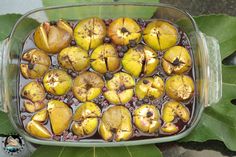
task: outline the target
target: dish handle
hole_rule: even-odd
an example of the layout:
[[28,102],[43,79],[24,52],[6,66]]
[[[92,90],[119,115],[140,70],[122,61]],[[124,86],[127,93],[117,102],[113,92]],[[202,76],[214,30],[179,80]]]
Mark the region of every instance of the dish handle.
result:
[[205,95],[207,99],[206,106],[210,106],[216,104],[221,99],[222,95],[222,75],[221,58],[220,49],[218,40],[213,37],[209,36],[206,35],[200,32],[200,37],[201,37],[204,50],[206,67],[206,75],[205,80],[206,78],[206,84],[205,88],[207,88],[206,91],[206,95]]
[[5,91],[6,87],[5,89],[5,82],[4,84],[6,77],[4,74],[6,74],[6,67],[7,62],[6,58],[7,50],[9,42],[9,38],[7,38],[2,41],[0,41],[0,111],[6,112],[8,111],[7,104],[5,101],[6,101],[4,96],[6,92]]

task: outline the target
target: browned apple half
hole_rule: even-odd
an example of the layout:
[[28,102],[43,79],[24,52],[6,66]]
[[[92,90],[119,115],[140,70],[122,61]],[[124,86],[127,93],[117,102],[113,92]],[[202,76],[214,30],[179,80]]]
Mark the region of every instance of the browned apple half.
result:
[[52,137],[52,135],[45,126],[41,124],[41,123],[37,121],[31,120],[31,121],[27,123],[26,127],[26,131],[32,135],[33,136],[39,138],[43,138],[48,139]]
[[63,132],[64,131],[68,129],[72,119],[72,112],[71,108],[70,108],[64,103],[60,101],[56,100],[50,100],[48,103],[47,111],[48,111],[50,121],[53,132],[56,135],[61,135]]

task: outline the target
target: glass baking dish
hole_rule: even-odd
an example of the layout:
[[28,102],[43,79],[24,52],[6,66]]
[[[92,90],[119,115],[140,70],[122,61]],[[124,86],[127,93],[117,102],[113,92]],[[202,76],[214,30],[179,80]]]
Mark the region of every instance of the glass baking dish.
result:
[[[7,112],[14,127],[21,136],[26,140],[33,143],[47,145],[68,146],[89,147],[94,146],[99,147],[133,145],[156,143],[160,143],[178,140],[188,135],[197,124],[205,107],[216,104],[221,97],[222,93],[221,57],[220,54],[218,41],[212,37],[207,36],[200,32],[192,16],[184,11],[170,5],[158,3],[121,3],[115,2],[113,3],[80,3],[71,5],[47,7],[33,10],[23,15],[15,24],[8,38],[1,42],[0,49],[0,69],[1,73],[0,78],[0,83],[1,87],[0,92],[0,106],[1,110]],[[195,107],[190,124],[186,130],[178,134],[165,137],[157,137],[149,139],[133,140],[117,142],[106,142],[102,140],[94,139],[84,139],[77,142],[60,141],[62,142],[37,139],[28,134],[24,129],[19,118],[19,93],[18,89],[19,63],[23,43],[28,34],[38,26],[40,22],[56,20],[61,18],[71,20],[75,20],[95,16],[106,19],[109,18],[125,17],[149,19],[151,18],[164,19],[168,20],[179,25],[182,30],[187,33],[192,47],[194,75],[195,79],[195,92],[194,99]],[[31,18],[39,22],[38,24],[33,24],[29,22],[28,18]]]

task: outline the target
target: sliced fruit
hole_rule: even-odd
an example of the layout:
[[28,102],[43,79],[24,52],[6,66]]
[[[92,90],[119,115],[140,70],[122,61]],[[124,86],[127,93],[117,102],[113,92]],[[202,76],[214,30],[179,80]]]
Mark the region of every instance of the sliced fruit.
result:
[[163,69],[166,73],[170,75],[171,74],[181,74],[187,71],[191,68],[192,60],[191,62],[191,57],[187,49],[181,46],[174,46],[166,51],[162,59],[162,65]]
[[43,109],[32,116],[32,120],[39,122],[45,122],[46,121],[48,117],[48,113],[46,108],[44,109]]
[[98,126],[98,118],[101,117],[101,111],[99,107],[95,104],[91,102],[86,102],[84,103],[76,109],[75,113],[73,117],[74,122],[75,121],[72,126],[72,130],[74,134],[78,135],[79,137],[90,136],[94,134]]
[[174,134],[178,132],[179,131],[179,127],[173,123],[169,122],[168,123],[164,123],[162,127],[161,126],[161,130],[163,133],[170,134]]
[[169,134],[173,134],[179,131],[179,127],[174,123],[177,117],[181,119],[185,123],[189,121],[190,117],[190,113],[188,109],[182,104],[178,102],[174,101],[170,101],[166,103],[165,103],[162,108],[162,119],[164,122],[163,126],[161,127],[161,131],[164,133]]
[[72,90],[74,94],[77,99],[83,102],[90,101],[97,97],[101,94],[102,90],[102,89],[104,86],[104,82],[102,78],[100,76],[93,72],[85,72],[76,77],[74,81]]
[[66,31],[72,36],[73,36],[73,31],[71,27],[65,20],[61,19],[59,19],[56,24],[57,26],[58,27],[65,30]]
[[135,77],[139,77],[142,72],[145,75],[150,75],[155,71],[158,64],[159,64],[159,60],[155,51],[148,47],[143,45],[137,45],[136,47],[132,48],[129,49],[128,52],[126,52],[122,60],[122,64],[124,69]]
[[190,114],[188,109],[185,106],[178,102],[174,101],[170,101],[166,103],[165,103],[162,110],[162,118],[164,122],[171,122],[177,117],[178,117],[184,122],[188,122],[190,118]]
[[47,111],[48,111],[49,116],[51,124],[52,129],[54,134],[57,135],[61,135],[63,132],[64,131],[68,129],[72,119],[72,112],[71,108],[70,108],[64,103],[60,101],[56,100],[50,100],[48,103]]
[[32,120],[27,124],[26,129],[26,131],[32,135],[33,136],[39,138],[47,138],[45,139],[51,138],[52,135],[51,134],[47,129],[45,126],[44,126],[39,122]]
[[131,115],[128,109],[123,106],[113,106],[111,107],[110,107],[103,113],[99,128],[99,133],[102,137],[104,140],[109,141],[113,140],[118,141],[128,140],[132,135],[133,133],[132,125],[131,120],[132,120]]
[[45,107],[45,103],[42,101],[37,102],[33,102],[29,100],[25,100],[24,102],[24,106],[26,111],[32,113],[40,110],[44,108]]
[[27,63],[21,63],[20,66],[21,72],[24,77],[28,79],[33,79],[42,77],[48,70],[51,63],[50,58],[44,51],[37,49],[32,49],[23,54],[22,59],[23,60],[28,61],[28,65]]
[[36,81],[33,81],[29,83],[24,86],[21,92],[21,95],[22,97],[27,99],[33,102],[40,102],[44,100],[45,98],[45,91],[41,83],[40,83]]
[[62,67],[68,69],[69,69],[80,72],[81,71],[87,69],[90,63],[89,62],[89,57],[87,51],[86,51],[79,47],[71,46],[72,47],[67,47],[62,50],[58,55],[58,61],[61,66]]
[[154,105],[147,104],[143,104],[143,105],[136,109],[135,109],[134,113],[133,118],[134,123],[138,129],[145,133],[152,133],[157,132],[161,124],[160,120],[160,116],[158,111]]
[[169,97],[178,101],[184,101],[189,99],[193,96],[194,92],[194,83],[191,77],[190,77],[186,75],[174,75],[170,77],[169,77],[166,82],[166,88],[165,86],[166,93]]
[[107,81],[106,85],[108,89],[104,94],[105,98],[111,103],[116,104],[124,104],[128,102],[132,99],[133,93],[133,88],[135,84],[134,79],[128,74],[123,72],[119,72],[113,75],[115,76],[111,79],[112,80]]
[[133,19],[125,17],[126,18],[119,18],[115,20],[109,25],[108,30],[108,35],[112,40],[115,44],[120,45],[128,45],[130,41],[134,41],[137,43],[140,41],[141,37],[141,29],[140,27]]
[[92,52],[91,57],[90,57],[92,61],[91,64],[92,68],[96,71],[103,74],[109,71],[110,72],[112,72],[116,70],[120,67],[120,60],[116,51],[116,50],[113,45],[109,44],[103,44],[98,47]]
[[135,92],[136,96],[140,99],[142,99],[146,97],[153,97],[157,99],[164,95],[164,82],[160,77],[156,76],[153,77],[147,77],[139,80],[137,83],[135,88]]
[[46,90],[48,92],[54,95],[63,95],[65,94],[71,89],[72,85],[72,80],[70,76],[64,71],[63,70],[55,69],[56,70],[51,70],[45,74],[44,78],[43,79],[43,83]]
[[34,35],[34,41],[37,47],[49,53],[50,53],[54,54],[57,53],[61,50],[69,45],[72,38],[71,33],[72,32],[73,32],[72,28],[70,28],[68,23],[62,20],[61,20],[57,22],[57,25],[50,25],[50,23],[46,22],[42,23],[39,27],[36,28]]
[[76,43],[84,49],[86,50],[93,49],[102,44],[104,39],[106,35],[106,28],[105,24],[102,19],[101,19],[97,17],[91,17],[93,18],[89,18],[79,21],[74,30],[74,36]]
[[148,45],[155,50],[164,50],[173,46],[177,43],[178,39],[178,32],[176,28],[171,24],[168,22],[160,20],[154,20],[147,25],[143,32],[143,38],[146,44]]

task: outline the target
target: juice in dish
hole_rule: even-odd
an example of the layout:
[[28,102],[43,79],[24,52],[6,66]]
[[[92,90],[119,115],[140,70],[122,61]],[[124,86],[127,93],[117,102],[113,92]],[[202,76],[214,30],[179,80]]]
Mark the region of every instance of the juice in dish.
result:
[[191,46],[186,33],[179,29],[177,25],[162,19],[147,20],[126,18],[108,19],[102,19],[94,17],[77,21],[69,21],[61,20],[54,22],[44,22],[30,34],[24,41],[20,66],[21,72],[19,77],[20,101],[19,108],[22,124],[28,133],[37,138],[61,141],[77,141],[85,139],[102,139],[106,141],[119,141],[169,136],[183,132],[191,122],[194,110],[194,68],[192,62],[192,53]]

